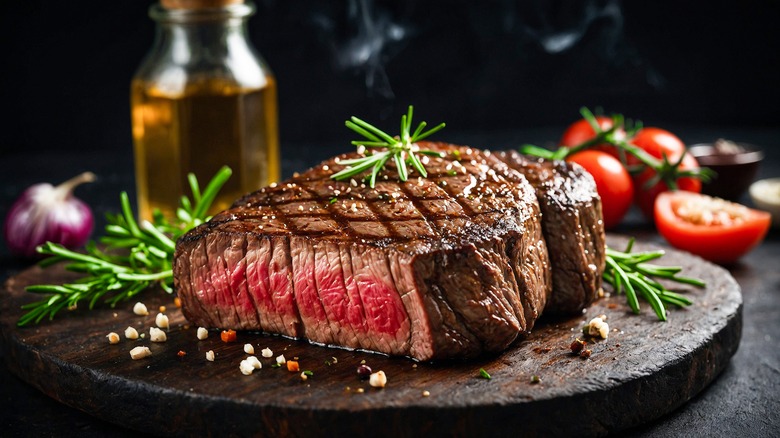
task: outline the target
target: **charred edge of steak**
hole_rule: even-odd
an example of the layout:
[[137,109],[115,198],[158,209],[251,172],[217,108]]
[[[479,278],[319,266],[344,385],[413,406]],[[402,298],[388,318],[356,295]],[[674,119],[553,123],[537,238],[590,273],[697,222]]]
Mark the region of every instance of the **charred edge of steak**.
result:
[[228,210],[190,231],[178,241],[175,259],[175,285],[183,301],[185,316],[193,323],[214,327],[262,330],[313,341],[423,359],[465,357],[506,348],[520,333],[530,330],[545,304],[550,291],[548,269],[547,253],[541,235],[541,214],[534,190],[521,175],[485,152],[445,144],[429,143],[420,146],[445,152],[445,158],[432,158],[427,166],[430,177],[399,183],[391,165],[387,177],[371,190],[358,181],[332,181],[329,176],[342,168],[336,157],[290,180],[243,197]]
[[536,190],[543,217],[542,224],[551,262],[553,291],[545,311],[554,314],[576,314],[589,305],[597,298],[602,280],[606,257],[605,251],[606,245],[601,210],[601,201],[597,193],[593,179],[581,166],[561,161],[549,161],[525,157],[514,151],[497,153],[501,160],[524,175]]

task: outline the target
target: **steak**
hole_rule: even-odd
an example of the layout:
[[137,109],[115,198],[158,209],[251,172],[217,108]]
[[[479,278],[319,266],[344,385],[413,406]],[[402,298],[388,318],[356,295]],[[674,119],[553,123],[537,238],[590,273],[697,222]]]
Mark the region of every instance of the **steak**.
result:
[[[251,193],[178,240],[174,260],[174,285],[182,303],[183,313],[192,324],[214,328],[264,331],[317,343],[412,357],[419,360],[473,357],[485,352],[500,352],[533,327],[551,294],[551,272],[547,246],[542,234],[542,214],[535,190],[522,174],[490,152],[439,143],[420,142],[420,147],[444,152],[443,158],[423,157],[429,177],[399,182],[395,168],[389,161],[373,190],[358,180],[334,181],[329,176],[345,167],[338,162],[359,156],[354,153],[333,158],[288,180]],[[567,225],[546,227],[568,232]]]
[[543,233],[548,247],[552,271],[553,293],[545,308],[545,312],[556,314],[576,314],[592,303],[597,297],[600,289],[606,258],[605,250],[606,246],[600,201],[593,178],[579,165],[562,161],[550,161],[527,157],[512,151],[495,154],[507,165],[523,174],[535,188],[543,216]]

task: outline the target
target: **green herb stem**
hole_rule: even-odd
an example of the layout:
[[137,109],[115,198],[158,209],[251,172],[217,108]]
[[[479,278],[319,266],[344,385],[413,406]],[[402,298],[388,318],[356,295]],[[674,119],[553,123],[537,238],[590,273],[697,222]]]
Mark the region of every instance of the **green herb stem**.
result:
[[355,140],[350,143],[356,146],[371,149],[383,148],[387,150],[374,152],[363,157],[340,161],[345,168],[330,177],[336,180],[342,180],[350,178],[369,170],[372,174],[367,178],[370,186],[374,189],[378,175],[384,168],[387,162],[392,159],[395,164],[400,181],[407,181],[412,170],[416,171],[423,177],[427,177],[427,173],[421,161],[416,154],[442,156],[439,152],[427,150],[416,150],[415,143],[437,132],[445,127],[444,122],[426,131],[427,122],[422,121],[412,134],[413,106],[409,105],[407,113],[401,117],[400,132],[399,137],[394,137],[371,124],[354,116],[345,122],[346,127],[363,136],[366,140]]
[[659,319],[663,321],[667,320],[666,304],[682,307],[692,305],[692,300],[678,293],[669,290],[657,280],[660,279],[700,287],[706,286],[702,280],[678,275],[682,271],[682,267],[676,266],[663,266],[647,263],[663,256],[665,251],[659,250],[655,251],[631,252],[635,239],[631,239],[625,251],[620,251],[610,248],[606,248],[606,268],[603,275],[604,281],[612,285],[616,294],[625,293],[629,306],[634,313],[640,313],[638,296],[642,296],[651,306]]
[[106,234],[99,240],[105,247],[105,251],[99,249],[94,240],[85,246],[85,253],[69,250],[61,245],[48,242],[36,248],[39,253],[51,256],[40,263],[43,268],[59,262],[67,262],[66,269],[87,274],[73,282],[60,285],[33,285],[26,288],[27,292],[50,295],[44,299],[24,305],[22,309],[27,311],[16,324],[22,326],[39,322],[44,318],[52,319],[62,310],[76,308],[80,302],[88,301],[90,310],[102,299],[111,306],[131,298],[146,289],[156,285],[171,294],[173,290],[172,262],[176,240],[190,229],[208,220],[206,213],[218,192],[233,172],[227,167],[223,167],[212,179],[202,193],[194,175],[190,174],[188,178],[193,197],[192,202],[184,195],[177,211],[176,220],[170,221],[157,211],[154,215],[154,223],[144,221],[139,225],[135,218],[126,191],[120,194],[121,214],[107,216]]
[[654,170],[654,176],[644,184],[649,189],[662,181],[670,190],[677,190],[677,179],[686,177],[699,179],[704,182],[710,181],[715,174],[712,170],[707,168],[685,169],[680,168],[688,152],[684,151],[678,159],[672,162],[665,154],[659,159],[649,154],[642,149],[630,143],[630,139],[634,137],[642,127],[641,122],[632,123],[628,121],[620,114],[612,115],[612,126],[607,130],[602,129],[591,111],[583,106],[580,111],[584,119],[588,121],[596,135],[592,138],[578,145],[564,145],[555,150],[550,150],[533,145],[527,144],[520,146],[519,151],[523,154],[554,160],[563,160],[575,154],[599,145],[610,145],[616,148],[623,164],[626,165],[626,153],[634,157],[642,164],[628,169],[633,174],[638,173],[647,168]]

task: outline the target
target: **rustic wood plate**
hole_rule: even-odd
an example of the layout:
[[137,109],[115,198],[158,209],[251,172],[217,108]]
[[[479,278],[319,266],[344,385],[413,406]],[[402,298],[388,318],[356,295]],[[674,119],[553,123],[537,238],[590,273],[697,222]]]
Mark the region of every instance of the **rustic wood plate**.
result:
[[[568,319],[542,321],[531,335],[500,355],[469,361],[441,363],[416,363],[408,359],[316,346],[304,342],[253,333],[239,333],[237,343],[223,343],[214,330],[201,342],[168,295],[152,290],[138,298],[150,308],[150,316],[138,317],[132,311],[133,302],[91,311],[75,310],[38,326],[19,328],[14,325],[21,315],[20,306],[37,298],[23,289],[30,284],[61,282],[73,276],[60,268],[32,268],[7,281],[0,302],[0,327],[5,358],[12,372],[55,399],[100,418],[134,429],[155,434],[312,436],[354,433],[376,436],[506,434],[543,435],[556,434],[599,435],[644,423],[676,409],[707,386],[722,371],[738,348],[741,332],[742,299],[738,285],[726,270],[685,253],[669,250],[662,263],[685,266],[686,274],[706,280],[706,289],[685,288],[696,303],[688,309],[673,309],[666,324],[658,321],[647,303],[639,316],[631,314],[622,295],[602,298],[581,316]],[[573,355],[568,348],[587,319],[605,313],[612,332],[607,340],[588,343],[593,355],[587,360]],[[260,357],[260,350],[267,347],[287,358],[298,358],[302,370],[311,370],[314,374],[304,382],[298,373],[271,367],[275,360]],[[171,325],[166,343],[149,343],[149,330],[160,305],[166,306]],[[358,379],[356,369],[363,361],[375,370],[385,370],[389,384],[379,390]],[[239,370],[245,342],[252,344],[264,367],[245,377]],[[129,350],[138,345],[149,346],[153,355],[141,360],[131,360]],[[146,334],[146,339],[126,340],[122,332],[129,325]],[[121,343],[110,346],[105,335],[112,331],[121,334]],[[610,235],[610,243],[616,247],[626,240]],[[214,363],[204,359],[210,349],[217,353]],[[493,376],[490,380],[480,377],[480,367]]]

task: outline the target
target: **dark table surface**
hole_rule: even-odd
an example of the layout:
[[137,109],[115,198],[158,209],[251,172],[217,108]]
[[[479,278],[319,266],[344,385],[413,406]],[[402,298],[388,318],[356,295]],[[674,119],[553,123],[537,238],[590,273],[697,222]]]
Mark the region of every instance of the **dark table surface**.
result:
[[[739,349],[724,372],[711,385],[682,407],[649,424],[639,426],[622,434],[633,436],[780,436],[780,349],[776,343],[780,343],[780,229],[774,228],[761,245],[728,269],[741,286],[744,301],[742,338]],[[133,192],[132,150],[33,153],[22,151],[4,153],[0,160],[0,216],[4,218],[11,204],[26,187],[38,182],[58,183],[88,169],[99,175],[99,182],[80,187],[76,193],[93,208],[97,221],[96,232],[102,229],[104,212],[117,212],[119,191]],[[137,432],[98,420],[76,408],[63,405],[36,390],[9,372],[3,359],[0,364],[0,436],[138,436]],[[712,141],[720,136],[761,146],[766,157],[759,172],[759,178],[780,176],[780,128],[756,128],[664,125],[689,144]],[[544,145],[560,136],[561,128],[551,127],[507,132],[474,133],[464,132],[440,135],[441,139],[483,148],[504,149],[528,142]],[[283,173],[288,175],[348,148],[346,138],[344,143],[327,145],[297,144],[283,145]],[[616,232],[663,244],[663,239],[633,210]],[[31,265],[11,257],[4,245],[0,247],[0,282]],[[750,205],[746,195],[741,201]]]

